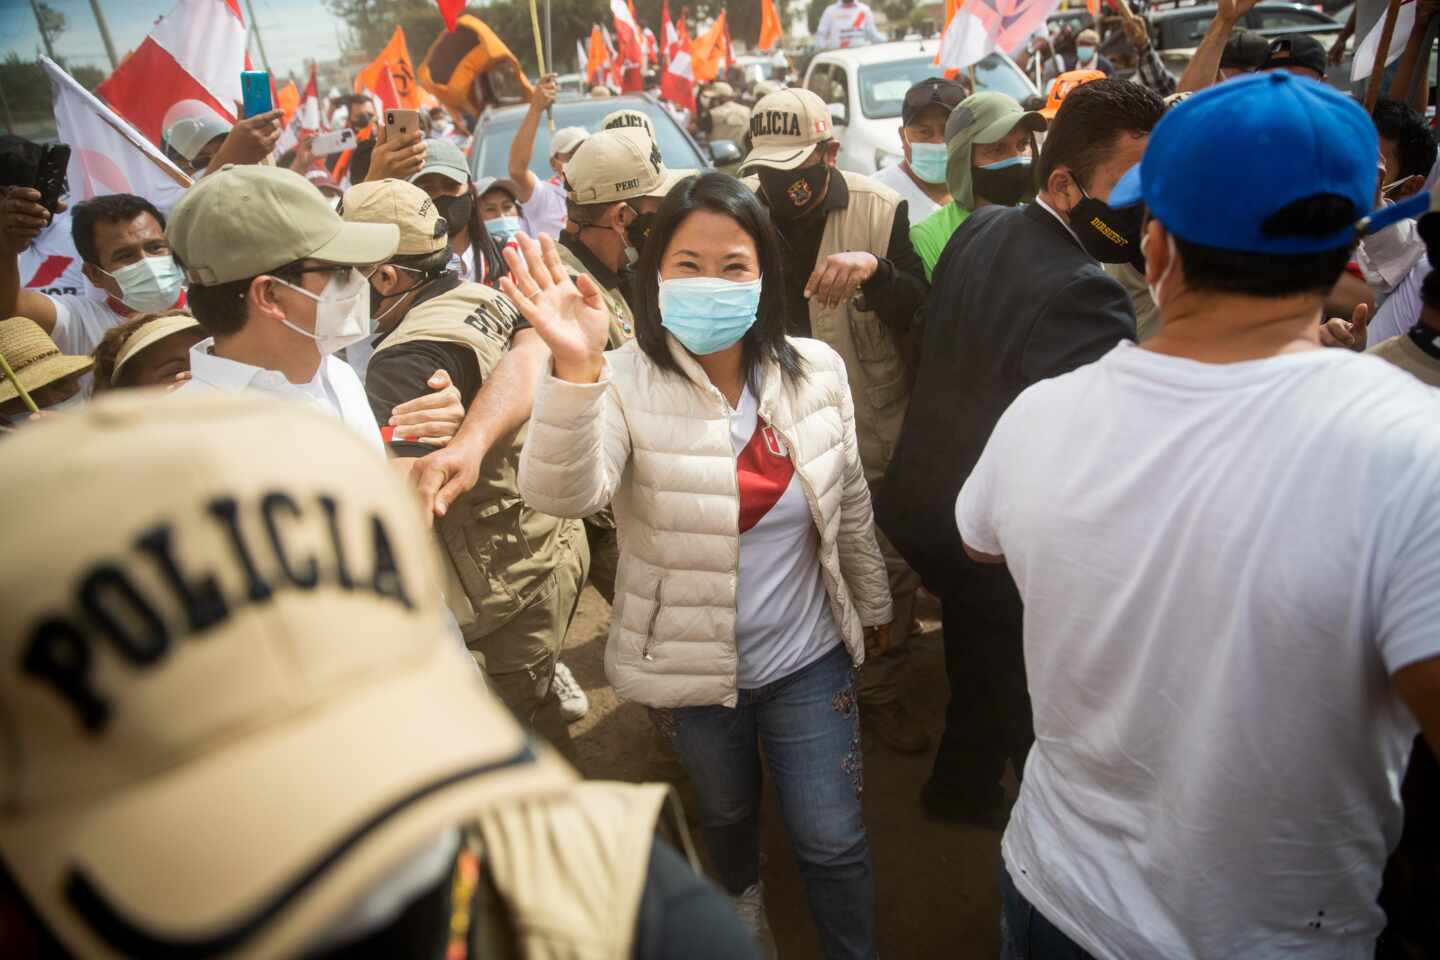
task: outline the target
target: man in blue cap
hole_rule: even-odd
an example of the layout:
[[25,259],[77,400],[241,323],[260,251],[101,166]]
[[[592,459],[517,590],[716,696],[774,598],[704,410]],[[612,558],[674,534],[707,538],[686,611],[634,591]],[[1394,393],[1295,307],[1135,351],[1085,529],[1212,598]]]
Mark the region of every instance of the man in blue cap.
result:
[[[1159,333],[1139,346],[1123,342],[1093,364],[1029,387],[1003,415],[957,501],[957,522],[968,553],[979,562],[1007,563],[1025,604],[1024,643],[1036,738],[1003,843],[1002,933],[1014,955],[1191,958],[1227,956],[1369,957],[1386,918],[1375,901],[1386,856],[1398,839],[1401,816],[1398,788],[1416,725],[1440,748],[1440,410],[1432,390],[1375,358],[1319,345],[1322,301],[1346,263],[1376,188],[1377,135],[1361,107],[1324,85],[1278,71],[1217,85],[1174,107],[1156,127],[1141,161],[1109,193],[1112,206],[1146,204],[1147,280],[1163,317]],[[1248,146],[1245,164],[1234,163],[1235,144]]]

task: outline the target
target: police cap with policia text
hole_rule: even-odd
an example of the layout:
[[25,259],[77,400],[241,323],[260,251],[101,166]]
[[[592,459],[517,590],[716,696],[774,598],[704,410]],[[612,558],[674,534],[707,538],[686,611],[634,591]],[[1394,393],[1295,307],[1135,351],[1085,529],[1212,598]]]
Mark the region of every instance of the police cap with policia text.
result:
[[603,130],[589,137],[576,151],[565,165],[565,180],[568,200],[582,204],[602,204],[648,197],[664,197],[673,185],[694,172],[689,170],[670,170],[665,166],[658,147],[644,131],[629,127]]
[[751,112],[750,127],[752,148],[741,164],[742,173],[752,166],[762,166],[780,170],[795,169],[810,156],[816,145],[832,139],[832,123],[828,108],[817,94],[802,88],[787,88],[765,96],[757,102]]
[[575,777],[550,750],[532,743],[493,696],[443,618],[436,557],[414,496],[367,445],[336,419],[251,392],[164,397],[128,390],[11,437],[0,471],[10,509],[0,576],[0,703],[6,705],[0,747],[8,761],[0,787],[0,860],[44,925],[76,956],[300,956],[319,945],[398,866],[460,822],[501,803],[566,790]]
[[394,254],[400,256],[410,256],[436,253],[448,247],[448,225],[434,202],[425,191],[409,182],[394,179],[359,183],[344,193],[340,209],[343,220],[348,224],[395,224],[399,231],[399,242]]

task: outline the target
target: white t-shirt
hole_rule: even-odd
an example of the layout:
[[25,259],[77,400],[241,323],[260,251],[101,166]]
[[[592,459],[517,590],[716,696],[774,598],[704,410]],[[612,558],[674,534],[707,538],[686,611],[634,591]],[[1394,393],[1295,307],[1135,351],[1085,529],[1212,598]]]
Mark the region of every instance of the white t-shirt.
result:
[[357,373],[344,361],[333,355],[324,355],[314,377],[304,384],[293,384],[282,373],[217,356],[212,353],[214,338],[206,338],[190,350],[190,379],[180,386],[175,392],[259,390],[313,406],[341,419],[383,456],[386,448],[365,391]]
[[857,2],[849,4],[835,2],[826,7],[818,23],[815,35],[815,47],[819,50],[862,46],[867,44],[884,42],[886,38],[877,28],[873,11],[868,4]]
[[746,385],[737,408],[730,412],[730,436],[735,453],[739,501],[739,564],[737,594],[736,638],[738,657],[737,684],[740,689],[753,689],[783,678],[822,657],[842,641],[831,614],[821,574],[818,532],[797,472],[782,438],[759,419],[757,400]]
[[899,193],[908,203],[908,218],[911,225],[918,223],[939,209],[941,205],[936,203],[920,188],[903,168],[901,164],[896,163],[872,174],[872,179],[889,187]]
[[1423,306],[1420,295],[1423,282],[1432,270],[1428,257],[1422,255],[1401,281],[1390,293],[1373,317],[1367,328],[1367,346],[1374,346],[1393,337],[1408,332],[1418,320]]
[[1029,387],[1003,415],[957,501],[957,519],[963,540],[976,550],[1005,557],[1024,602],[1024,651],[1036,736],[1001,849],[1017,889],[1060,929],[1098,958],[1370,957],[1385,917],[1375,901],[1385,860],[1401,833],[1399,787],[1417,727],[1389,679],[1399,668],[1440,653],[1440,393],[1378,359],[1334,348],[1234,364],[1201,364],[1122,343],[1096,363]]
[[93,299],[87,296],[75,294],[48,296],[56,310],[56,320],[52,337],[63,354],[89,356],[108,330],[125,320],[126,316],[116,313],[109,305],[106,299]]
[[566,204],[564,188],[548,180],[538,180],[529,200],[521,204],[521,210],[529,231],[534,238],[545,233],[557,240],[563,228],[566,218]]

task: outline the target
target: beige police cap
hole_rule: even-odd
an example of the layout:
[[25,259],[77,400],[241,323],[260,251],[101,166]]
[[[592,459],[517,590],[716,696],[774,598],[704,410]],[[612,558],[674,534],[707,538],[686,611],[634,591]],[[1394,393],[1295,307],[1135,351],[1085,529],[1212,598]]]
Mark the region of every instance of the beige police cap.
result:
[[655,139],[653,128],[649,118],[644,112],[633,109],[622,109],[614,111],[603,118],[600,125],[600,130],[623,129],[629,129],[642,130],[651,140]]
[[565,165],[567,197],[580,204],[610,203],[650,196],[663,197],[677,181],[687,175],[689,171],[671,171],[666,168],[657,145],[642,131],[626,128],[604,130],[589,137]]
[[340,207],[342,219],[348,224],[395,224],[399,230],[399,242],[394,254],[402,256],[430,254],[445,248],[448,242],[447,223],[427,193],[411,183],[396,178],[359,183],[345,192]]
[[550,157],[572,153],[591,135],[583,126],[571,126],[558,129],[552,136],[550,150]]
[[816,145],[832,138],[832,122],[827,106],[818,95],[804,88],[787,88],[761,98],[752,109],[750,122],[753,147],[742,163],[741,170],[757,165],[786,171],[797,167],[812,153]]
[[298,260],[309,259],[340,264],[367,264],[386,260],[395,252],[399,232],[393,224],[345,223],[316,188],[304,176],[289,170],[263,165],[227,165],[203,178],[187,191],[173,210],[166,232],[168,243],[184,266],[190,283],[208,286],[250,278]]
[[532,743],[493,696],[442,616],[437,558],[413,494],[370,446],[332,416],[254,392],[157,395],[125,390],[10,438],[0,475],[7,499],[6,549],[0,556],[0,752],[7,758],[0,818],[0,857],[29,904],[75,957],[220,954],[237,957],[301,956],[412,853],[485,808],[567,788],[575,776],[553,753]]

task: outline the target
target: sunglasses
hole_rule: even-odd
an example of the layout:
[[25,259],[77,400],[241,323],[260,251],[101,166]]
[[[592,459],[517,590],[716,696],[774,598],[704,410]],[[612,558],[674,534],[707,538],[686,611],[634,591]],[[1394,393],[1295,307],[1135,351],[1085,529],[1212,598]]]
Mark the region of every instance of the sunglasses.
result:
[[964,86],[957,81],[940,79],[934,82],[923,82],[912,87],[905,93],[902,110],[907,114],[938,103],[947,110],[952,110],[967,97],[967,92]]

